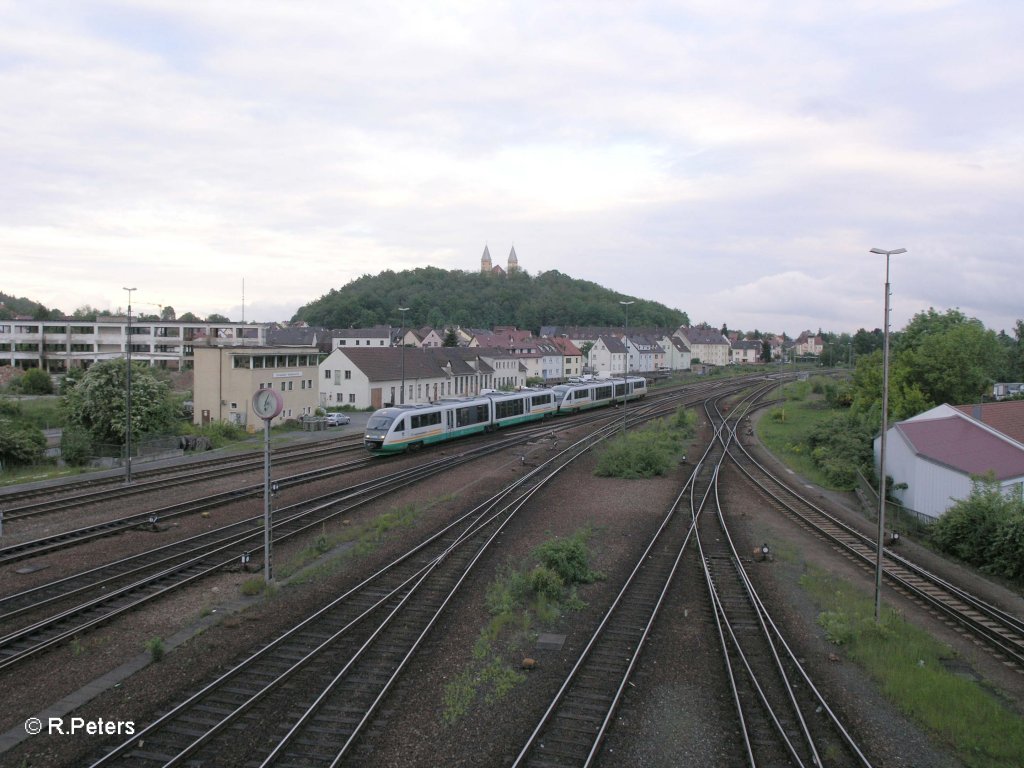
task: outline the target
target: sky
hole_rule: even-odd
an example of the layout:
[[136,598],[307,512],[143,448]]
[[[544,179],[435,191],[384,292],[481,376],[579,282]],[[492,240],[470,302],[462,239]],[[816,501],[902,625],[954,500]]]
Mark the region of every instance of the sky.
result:
[[957,309],[1007,333],[1024,314],[1024,45],[1024,2],[935,0],[587,2],[227,0],[0,0],[0,290],[70,312],[84,305],[118,311],[132,292],[133,311],[156,313],[161,307],[255,321],[287,321],[300,306],[361,276],[426,267],[477,271],[485,244],[501,266],[514,245],[521,268],[534,275],[551,270],[688,312],[691,321],[776,332],[871,330],[883,326],[886,260],[869,249],[908,249],[890,260],[893,329],[901,329],[917,311]]

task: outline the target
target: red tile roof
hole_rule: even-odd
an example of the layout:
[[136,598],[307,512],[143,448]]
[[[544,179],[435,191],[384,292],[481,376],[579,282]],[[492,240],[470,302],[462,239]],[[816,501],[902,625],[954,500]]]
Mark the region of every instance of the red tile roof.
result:
[[958,410],[1019,442],[1024,444],[1024,401],[1007,401],[1001,402],[986,403],[979,405],[965,405],[953,406]]
[[993,471],[998,481],[1024,476],[1024,448],[996,436],[970,420],[954,416],[942,418],[903,422],[896,425],[896,429],[905,437],[917,454],[936,462],[969,474],[978,475]]

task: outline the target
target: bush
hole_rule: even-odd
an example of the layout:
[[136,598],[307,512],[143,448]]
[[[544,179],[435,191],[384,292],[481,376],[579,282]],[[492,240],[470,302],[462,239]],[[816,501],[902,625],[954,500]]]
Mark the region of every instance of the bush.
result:
[[93,452],[91,439],[88,433],[79,429],[67,429],[62,432],[61,445],[61,456],[66,463],[72,466],[84,466],[90,459]]
[[666,474],[677,465],[682,451],[682,442],[680,434],[667,428],[664,422],[658,422],[644,429],[628,433],[610,443],[600,455],[595,472],[597,476],[631,479],[647,478]]
[[558,601],[561,597],[565,585],[563,581],[555,571],[545,566],[538,566],[530,572],[529,581],[532,592],[551,601]]
[[589,564],[590,555],[584,543],[588,534],[582,531],[567,539],[556,539],[546,542],[536,549],[534,554],[543,566],[556,574],[562,584],[569,585],[594,582],[601,574],[591,571]]
[[811,458],[814,465],[824,473],[829,483],[838,488],[852,489],[856,485],[858,469],[870,465],[872,456],[871,433],[862,420],[852,414],[840,413],[832,416],[812,429],[808,437]]
[[6,418],[0,418],[0,464],[25,465],[36,463],[41,459],[46,448],[46,439],[41,430],[32,426]]
[[29,369],[22,375],[13,380],[10,385],[12,390],[29,395],[45,395],[53,393],[53,385],[50,375],[45,371],[38,367]]
[[1024,503],[1004,494],[994,476],[975,479],[971,495],[955,504],[930,528],[932,539],[939,549],[978,567],[983,571],[1019,581],[1024,581]]

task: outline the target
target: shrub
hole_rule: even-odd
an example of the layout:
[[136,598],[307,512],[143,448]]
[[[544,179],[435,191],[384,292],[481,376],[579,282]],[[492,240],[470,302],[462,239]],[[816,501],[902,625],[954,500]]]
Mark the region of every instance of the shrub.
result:
[[564,588],[564,582],[554,570],[544,566],[538,566],[530,572],[529,581],[532,592],[551,601],[556,601],[560,599]]
[[52,380],[49,374],[40,368],[31,368],[22,375],[15,379],[11,383],[11,389],[24,394],[33,395],[45,395],[53,393],[53,387]]
[[599,574],[591,570],[589,565],[590,555],[585,545],[588,534],[582,531],[567,539],[556,539],[543,543],[535,552],[535,556],[542,565],[556,574],[564,585],[571,585],[581,583],[591,583],[601,577]]
[[631,432],[612,441],[600,455],[595,472],[598,476],[630,479],[647,478],[666,474],[677,464],[682,450],[681,437],[677,431],[670,430],[663,422],[658,422],[642,430]]
[[165,654],[165,648],[163,640],[158,637],[146,641],[145,646],[151,656],[152,661],[157,662],[161,661]]
[[71,428],[63,431],[61,439],[61,456],[66,463],[72,466],[83,466],[89,461],[92,455],[92,445],[90,435],[83,430]]
[[0,464],[23,465],[36,463],[41,459],[46,448],[46,439],[41,430],[32,426],[6,418],[0,418]]
[[975,479],[971,495],[955,504],[930,528],[932,538],[939,549],[978,567],[984,571],[1020,581],[1024,580],[1024,503],[1005,495],[994,477],[990,476]]

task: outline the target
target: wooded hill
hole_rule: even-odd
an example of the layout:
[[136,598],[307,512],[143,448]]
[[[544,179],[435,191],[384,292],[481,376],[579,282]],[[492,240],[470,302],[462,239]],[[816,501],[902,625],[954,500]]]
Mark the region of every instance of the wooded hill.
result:
[[[534,277],[522,271],[503,276],[427,267],[403,272],[386,271],[374,276],[366,275],[300,308],[292,319],[330,328],[369,327],[382,324],[441,327],[452,324],[467,328],[491,328],[497,325],[511,325],[536,332],[543,326],[623,326],[626,310],[619,301],[635,301],[628,308],[628,326],[673,329],[689,323],[687,313],[655,302],[639,299],[608,290],[592,282],[574,279],[557,271],[543,272]],[[409,307],[404,322],[398,307]]]

